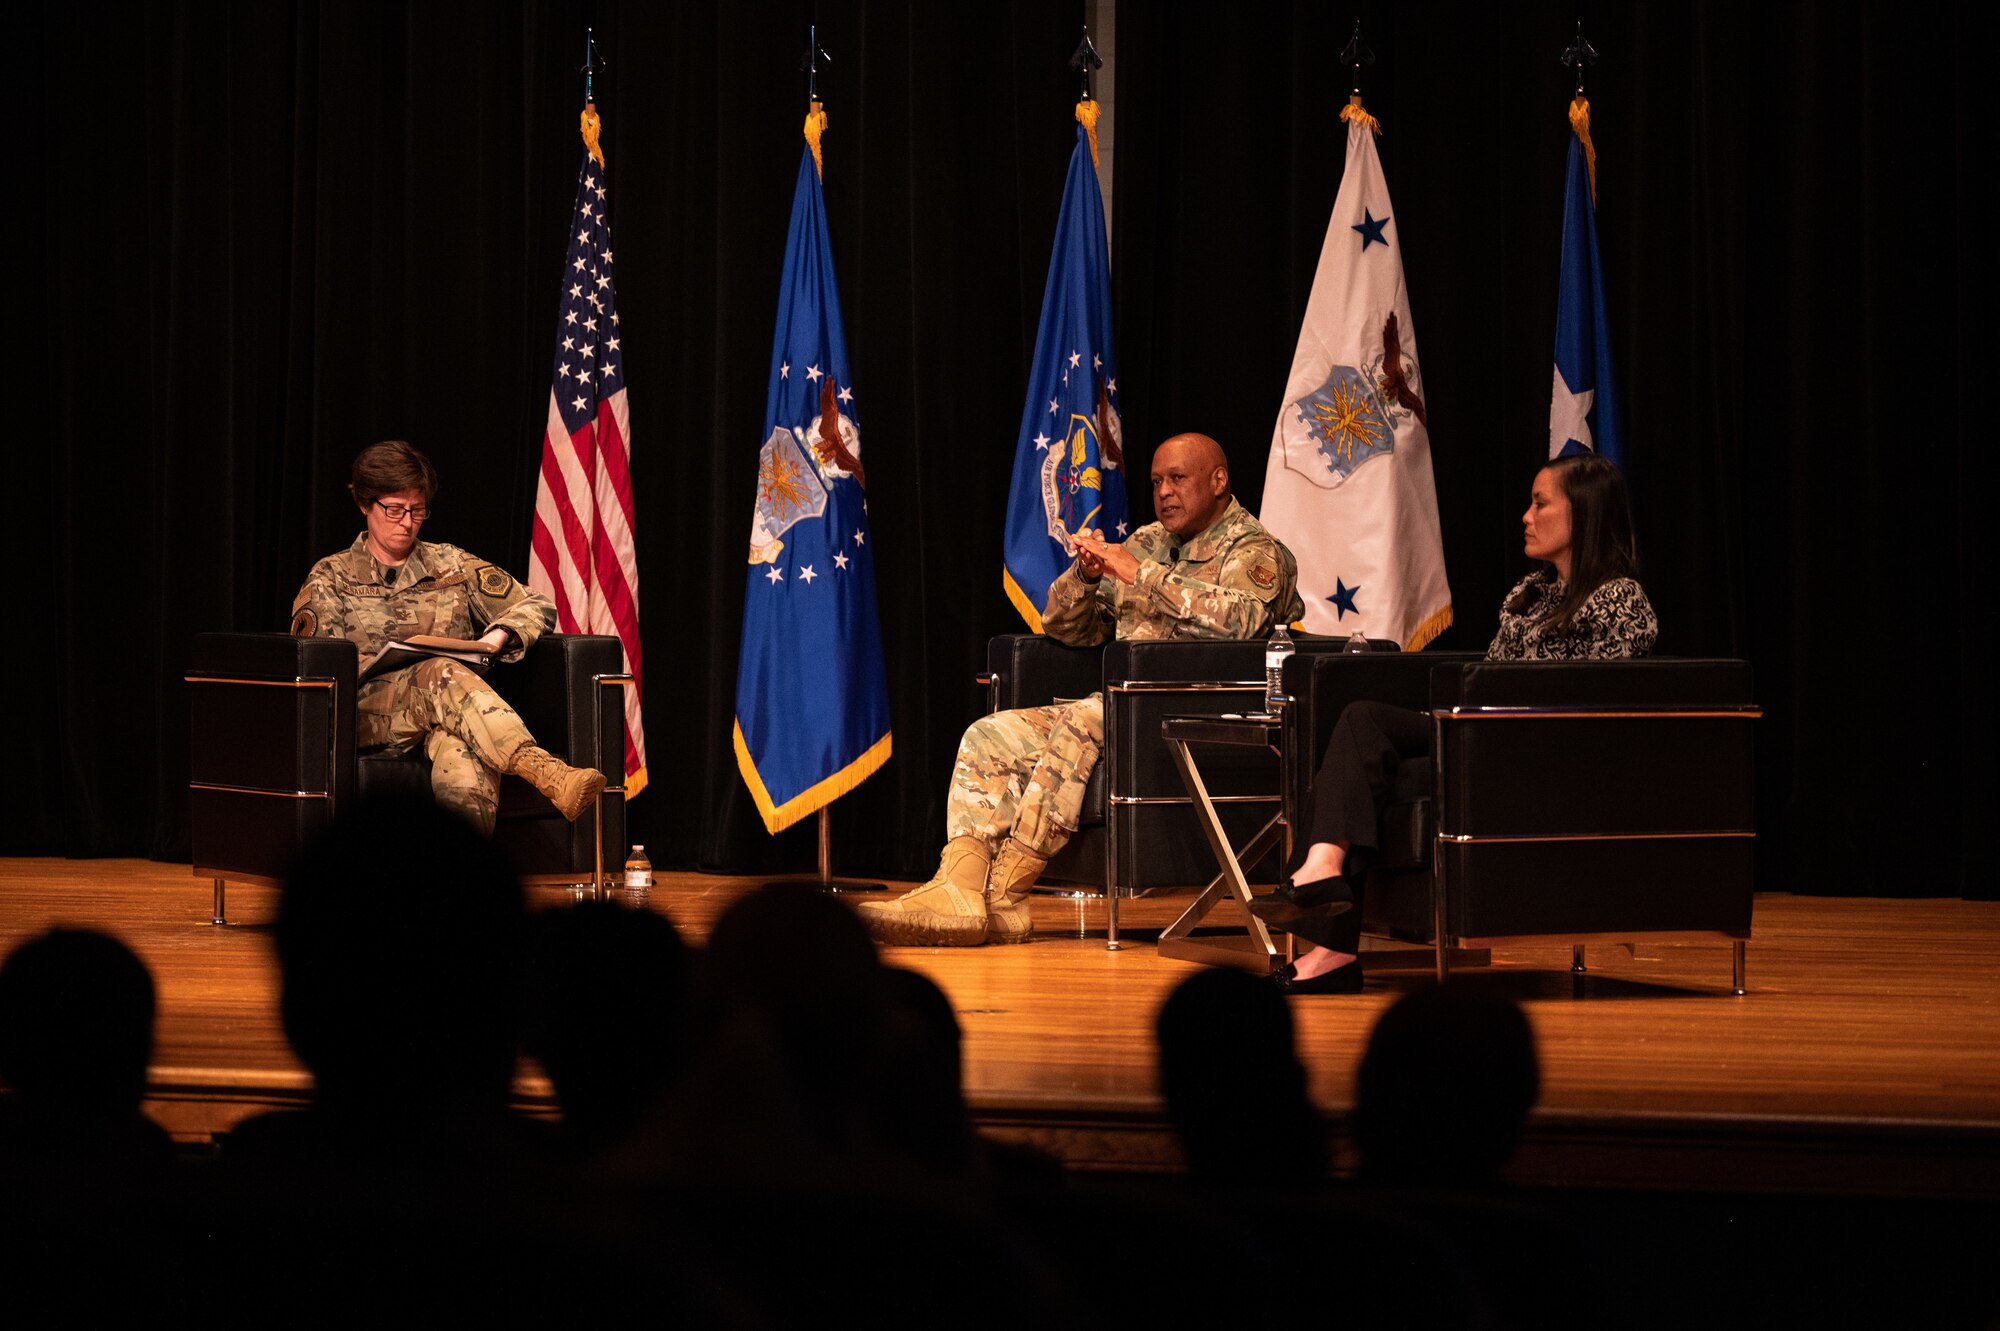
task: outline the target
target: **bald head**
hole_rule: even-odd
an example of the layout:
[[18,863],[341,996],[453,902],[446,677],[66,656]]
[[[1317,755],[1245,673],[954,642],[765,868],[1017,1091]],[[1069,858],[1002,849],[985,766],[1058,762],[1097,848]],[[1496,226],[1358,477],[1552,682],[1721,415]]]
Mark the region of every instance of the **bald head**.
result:
[[1219,443],[1200,433],[1182,433],[1161,442],[1152,460],[1151,482],[1157,517],[1170,533],[1191,539],[1209,528],[1230,503],[1228,463]]

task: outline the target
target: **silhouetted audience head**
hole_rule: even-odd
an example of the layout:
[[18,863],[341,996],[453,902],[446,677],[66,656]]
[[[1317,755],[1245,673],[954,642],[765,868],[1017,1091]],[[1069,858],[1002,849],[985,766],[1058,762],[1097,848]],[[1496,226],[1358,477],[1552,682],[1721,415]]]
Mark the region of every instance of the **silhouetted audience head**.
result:
[[690,956],[675,926],[663,915],[606,902],[542,912],[530,922],[530,989],[527,1048],[548,1074],[563,1108],[563,1134],[573,1148],[587,1153],[605,1148],[627,1135],[680,1075],[684,1059],[685,1000]]
[[1284,996],[1268,982],[1233,968],[1214,968],[1195,973],[1180,984],[1161,1007],[1156,1023],[1161,1091],[1185,1150],[1191,1175],[1201,1182],[1260,1185],[1325,1175],[1325,1133],[1307,1095],[1305,1072],[1296,1055],[1292,1014]]
[[60,928],[21,944],[0,968],[0,1078],[13,1093],[0,1096],[0,1285],[21,1324],[48,1320],[57,1308],[61,1321],[80,1326],[133,1324],[160,1313],[161,1291],[173,1289],[173,1245],[184,1231],[171,1139],[141,1111],[153,1036],[156,990],[145,966],[124,944],[99,932]]
[[1540,1094],[1539,1065],[1533,1033],[1519,1005],[1475,981],[1455,980],[1418,990],[1398,1000],[1378,1021],[1359,1069],[1354,1124],[1363,1178],[1373,1182],[1459,1188],[1490,1184],[1512,1154],[1527,1114]]
[[285,885],[276,926],[284,1026],[295,1051],[314,1074],[319,1104],[376,1105],[402,1112],[504,1108],[511,1087],[520,1029],[524,904],[519,882],[505,854],[463,820],[426,801],[372,800],[355,805],[309,845]]
[[874,945],[853,911],[810,886],[770,885],[739,898],[716,922],[699,965],[698,1010],[694,1028],[710,1053],[721,1043],[736,1043],[731,1057],[746,1058],[757,1049],[772,1065],[757,1071],[776,1078],[779,1085],[755,1090],[746,1082],[739,1093],[782,1097],[786,1104],[760,1106],[795,1114],[820,1148],[852,1146],[865,1108],[864,1093],[884,1015],[882,969]]
[[59,928],[19,946],[0,968],[0,1079],[26,1104],[51,1117],[100,1121],[136,1113],[143,1097],[153,1038],[155,988],[146,967],[123,943],[98,932]]
[[977,1141],[966,1107],[962,1087],[961,1030],[949,998],[931,979],[917,972],[889,966],[882,971],[885,1013],[875,1075],[869,1081],[875,1106],[869,1117],[879,1139],[925,1171],[943,1174],[960,1174],[975,1164]]

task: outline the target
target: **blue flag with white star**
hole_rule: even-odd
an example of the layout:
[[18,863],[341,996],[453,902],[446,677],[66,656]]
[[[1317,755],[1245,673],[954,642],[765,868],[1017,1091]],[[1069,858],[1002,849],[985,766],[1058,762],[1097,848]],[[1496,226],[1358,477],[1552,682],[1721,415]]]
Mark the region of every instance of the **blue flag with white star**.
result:
[[1115,544],[1129,536],[1103,201],[1094,165],[1094,146],[1080,123],[1066,179],[1017,445],[1005,525],[1003,583],[1008,596],[1030,628],[1039,634],[1049,586],[1073,562],[1073,535],[1087,528],[1101,531]]
[[1571,108],[1572,133],[1568,151],[1549,434],[1549,458],[1591,450],[1623,465],[1622,421],[1619,413],[1594,212],[1594,150],[1588,138],[1588,103],[1579,97]]
[[829,804],[878,770],[891,754],[891,734],[858,425],[816,152],[802,153],[787,239],[753,512],[733,739],[740,773],[772,835]]

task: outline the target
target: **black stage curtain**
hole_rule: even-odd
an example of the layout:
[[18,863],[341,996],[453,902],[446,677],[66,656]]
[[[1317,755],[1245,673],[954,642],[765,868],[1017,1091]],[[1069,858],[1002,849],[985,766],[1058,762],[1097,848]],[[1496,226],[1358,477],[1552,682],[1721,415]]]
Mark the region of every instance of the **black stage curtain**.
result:
[[[1769,888],[1840,894],[1991,895],[1966,795],[1995,751],[1995,726],[1973,679],[1993,643],[1973,558],[1994,490],[1990,450],[1970,442],[1968,336],[1993,292],[1971,230],[1973,188],[1992,157],[1992,114],[1971,95],[1967,5],[1878,3],[1836,8],[1800,3],[1583,6],[1600,62],[1589,74],[1606,284],[1623,389],[1646,584],[1663,621],[1662,652],[1747,656],[1760,678],[1760,883]],[[1490,639],[1503,593],[1522,572],[1519,516],[1545,448],[1570,77],[1558,63],[1579,18],[1578,6],[1404,3],[1351,6],[1133,5],[1120,8],[1118,186],[1114,255],[1127,430],[1138,439],[1193,421],[1227,441],[1246,502],[1260,496],[1268,443],[1341,169],[1347,70],[1335,65],[1358,17],[1378,59],[1361,76],[1394,202],[1422,360],[1456,626],[1439,645],[1478,649]]]
[[[353,451],[379,437],[409,437],[439,461],[446,483],[428,533],[524,568],[567,212],[575,186],[582,28],[594,21],[632,410],[652,788],[632,806],[633,829],[661,865],[762,872],[811,864],[812,826],[767,839],[737,776],[728,741],[758,430],[803,96],[797,62],[809,16],[830,52],[826,184],[868,458],[896,751],[889,766],[833,809],[837,869],[913,877],[934,860],[946,777],[987,637],[1017,624],[999,589],[1000,531],[1013,438],[1072,128],[1078,0],[1002,3],[295,3],[40,7],[26,12],[5,103],[17,188],[7,219],[13,324],[28,336],[4,371],[31,435],[13,519],[26,622],[10,655],[19,708],[1,852],[185,856],[185,646],[199,628],[281,628],[302,571],[359,529],[341,486]],[[1974,280],[1969,177],[1990,160],[1989,116],[1968,104],[1966,8],[1947,4],[1832,10],[1792,4],[1604,7],[1586,14],[1604,61],[1591,73],[1604,245],[1650,588],[1666,627],[1662,650],[1746,654],[1760,670],[1763,882],[1771,888],[1892,894],[1979,893],[1964,792],[1995,737],[1971,684],[1990,642],[1970,558],[1992,468],[1965,440]],[[1459,647],[1484,643],[1501,593],[1521,571],[1517,518],[1545,439],[1571,6],[1185,4],[1119,6],[1114,256],[1126,422],[1137,471],[1163,434],[1198,427],[1224,440],[1251,507],[1341,162],[1342,46],[1357,15],[1379,59],[1363,76],[1396,206],[1428,390]]]

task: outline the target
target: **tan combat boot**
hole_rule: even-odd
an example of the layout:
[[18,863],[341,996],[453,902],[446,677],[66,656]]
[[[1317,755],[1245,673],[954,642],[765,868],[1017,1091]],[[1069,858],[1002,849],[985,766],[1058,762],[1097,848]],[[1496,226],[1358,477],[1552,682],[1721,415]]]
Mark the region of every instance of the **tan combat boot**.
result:
[[976,946],[986,941],[988,930],[985,897],[990,853],[985,843],[977,837],[961,836],[946,844],[938,870],[925,885],[891,901],[861,903],[857,910],[871,937],[882,944],[910,946]]
[[1030,889],[1046,866],[1046,859],[1034,857],[1010,837],[1001,849],[987,878],[985,897],[988,926],[987,941],[995,943],[1017,943],[1030,941],[1032,933],[1032,917],[1028,898]]
[[574,822],[590,807],[607,784],[606,776],[594,769],[572,767],[538,746],[524,745],[515,754],[508,770],[523,777],[548,799],[569,821]]

